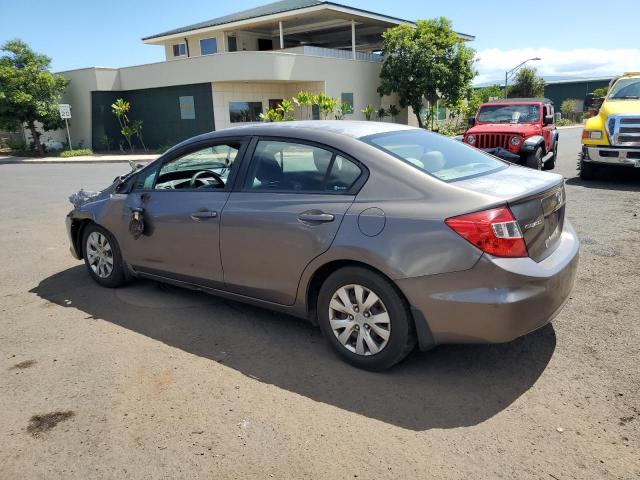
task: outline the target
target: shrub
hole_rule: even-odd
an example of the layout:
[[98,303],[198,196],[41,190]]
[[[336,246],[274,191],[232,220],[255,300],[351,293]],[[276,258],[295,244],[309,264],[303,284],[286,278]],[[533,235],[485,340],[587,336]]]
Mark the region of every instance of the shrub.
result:
[[161,154],[165,153],[168,150],[172,147],[172,145],[164,144],[162,145],[161,145],[156,149],[156,153]]
[[556,126],[568,126],[573,125],[577,122],[572,121],[571,119],[565,118],[561,118],[556,122]]
[[65,158],[80,156],[92,155],[93,151],[91,149],[87,148],[84,148],[80,149],[66,150],[58,153],[58,157]]
[[20,140],[9,138],[6,143],[9,148],[13,150],[22,151],[26,150],[27,146],[24,140]]

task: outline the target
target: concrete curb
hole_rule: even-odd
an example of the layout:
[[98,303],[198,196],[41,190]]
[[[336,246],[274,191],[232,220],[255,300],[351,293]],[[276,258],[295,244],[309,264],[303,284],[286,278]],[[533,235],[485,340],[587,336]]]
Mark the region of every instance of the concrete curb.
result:
[[579,125],[575,125],[563,126],[555,127],[559,130],[566,129],[578,128],[582,128],[585,126],[581,124]]

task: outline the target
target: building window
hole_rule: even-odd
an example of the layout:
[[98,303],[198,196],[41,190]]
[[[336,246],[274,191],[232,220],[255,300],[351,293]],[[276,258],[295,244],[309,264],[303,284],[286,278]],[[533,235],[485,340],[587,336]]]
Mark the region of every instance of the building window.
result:
[[179,44],[174,44],[173,47],[173,56],[176,57],[182,56],[186,56],[187,52],[186,49],[186,45],[185,43],[181,43]]
[[261,102],[229,102],[230,123],[255,122],[260,121],[260,115],[263,111],[263,107]]
[[320,110],[318,105],[317,104],[313,104],[312,107],[312,120],[319,120],[320,118]]
[[354,98],[353,93],[343,93],[345,92],[341,93],[341,104],[346,103],[347,104],[349,108],[347,113],[352,114],[354,111]]
[[179,96],[180,115],[182,120],[188,120],[195,119],[195,111],[194,96]]
[[217,53],[217,39],[215,38],[200,39],[200,45],[201,55],[208,55]]

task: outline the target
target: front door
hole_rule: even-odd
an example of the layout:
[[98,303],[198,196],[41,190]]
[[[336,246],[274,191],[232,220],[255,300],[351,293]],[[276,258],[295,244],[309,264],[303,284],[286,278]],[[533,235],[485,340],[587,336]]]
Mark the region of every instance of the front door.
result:
[[123,213],[123,220],[128,223],[136,210],[141,211],[144,224],[144,233],[137,238],[128,233],[124,233],[126,261],[137,270],[180,280],[215,287],[223,284],[219,243],[220,214],[229,196],[236,158],[242,149],[242,141],[229,141],[205,146],[201,145],[194,150],[190,150],[144,170],[139,173],[133,192],[129,194]]
[[222,214],[221,227],[221,248],[225,287],[230,291],[284,305],[294,304],[299,281],[305,267],[316,257],[328,249],[336,235],[345,214],[355,198],[354,190],[363,171],[357,163],[337,154],[328,148],[292,141],[261,139],[257,144],[242,189],[232,192]]

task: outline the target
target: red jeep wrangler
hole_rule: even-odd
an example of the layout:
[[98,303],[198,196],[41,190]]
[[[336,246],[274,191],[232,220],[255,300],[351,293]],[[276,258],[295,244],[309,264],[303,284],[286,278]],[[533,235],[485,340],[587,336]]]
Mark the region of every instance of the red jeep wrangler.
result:
[[463,142],[513,163],[519,163],[538,170],[544,169],[549,170],[554,168],[557,154],[558,138],[558,132],[554,123],[554,110],[553,101],[546,99],[524,98],[520,99],[504,99],[491,101],[481,105],[475,118],[469,119],[469,128],[463,137]]

